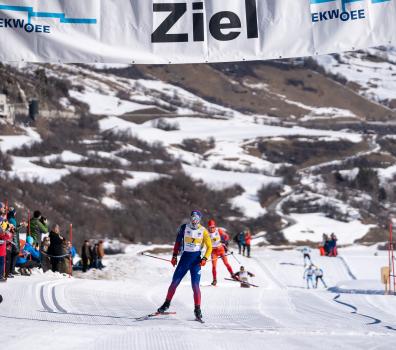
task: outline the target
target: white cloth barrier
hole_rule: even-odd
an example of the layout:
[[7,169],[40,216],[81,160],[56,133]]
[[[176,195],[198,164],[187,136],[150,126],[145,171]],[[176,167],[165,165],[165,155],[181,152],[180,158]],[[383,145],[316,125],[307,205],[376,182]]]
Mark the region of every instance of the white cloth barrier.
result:
[[97,62],[118,63],[136,63],[157,64],[238,61],[310,56],[396,43],[396,0],[201,0],[0,0],[0,61],[61,62],[72,62],[91,63]]

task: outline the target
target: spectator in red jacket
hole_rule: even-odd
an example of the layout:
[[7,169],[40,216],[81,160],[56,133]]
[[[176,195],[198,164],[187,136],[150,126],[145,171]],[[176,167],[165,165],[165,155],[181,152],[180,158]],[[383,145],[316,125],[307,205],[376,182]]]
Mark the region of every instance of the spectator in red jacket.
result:
[[249,229],[246,229],[245,232],[245,246],[243,248],[243,255],[245,255],[245,247],[247,251],[247,257],[250,258],[251,245],[251,241],[252,237],[251,233]]
[[0,230],[0,282],[4,282],[6,281],[5,274],[6,258],[7,250],[7,241],[9,241],[12,239],[12,235],[7,231],[3,230],[3,227],[5,227],[5,225],[1,225]]

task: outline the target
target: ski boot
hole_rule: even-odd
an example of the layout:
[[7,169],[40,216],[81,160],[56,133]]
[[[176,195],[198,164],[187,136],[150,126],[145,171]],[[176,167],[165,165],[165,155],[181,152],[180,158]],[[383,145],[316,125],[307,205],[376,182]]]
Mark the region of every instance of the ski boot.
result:
[[202,322],[203,322],[202,319],[202,314],[201,309],[199,305],[196,305],[194,309],[194,314],[196,318],[197,321]]
[[162,314],[168,310],[170,306],[170,301],[166,300],[163,305],[159,308],[158,308],[157,312],[160,314]]
[[212,286],[216,286],[217,285],[217,281],[215,278],[211,284]]
[[239,277],[234,273],[232,273],[231,276],[232,279],[238,281],[239,281]]

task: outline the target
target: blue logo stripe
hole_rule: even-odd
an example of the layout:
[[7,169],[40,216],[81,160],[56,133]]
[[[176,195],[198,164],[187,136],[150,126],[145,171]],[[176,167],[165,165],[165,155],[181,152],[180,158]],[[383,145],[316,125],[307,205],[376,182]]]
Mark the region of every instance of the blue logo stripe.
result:
[[60,23],[77,24],[96,24],[98,20],[87,18],[67,18],[64,13],[40,12],[34,12],[32,7],[19,6],[5,5],[0,5],[0,10],[4,10],[20,12],[27,12],[28,16],[28,23],[31,23],[31,20],[33,17],[38,18],[52,18],[59,19]]

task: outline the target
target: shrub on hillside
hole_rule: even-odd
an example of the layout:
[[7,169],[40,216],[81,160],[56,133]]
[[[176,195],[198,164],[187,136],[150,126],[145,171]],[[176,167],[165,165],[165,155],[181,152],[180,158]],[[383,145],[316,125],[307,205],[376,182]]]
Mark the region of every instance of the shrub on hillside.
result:
[[152,123],[153,127],[166,131],[173,131],[180,130],[180,127],[178,123],[176,122],[173,123],[169,121],[164,118],[160,118],[158,119],[153,121]]
[[379,189],[379,183],[378,176],[376,171],[370,168],[360,168],[358,173],[353,183],[355,187],[363,191],[371,193],[378,193]]
[[258,194],[259,201],[262,206],[266,206],[271,200],[277,197],[279,197],[283,187],[282,184],[276,183],[271,183],[267,185],[265,185],[258,191],[257,196]]
[[214,138],[210,138],[206,140],[200,139],[184,139],[181,145],[181,147],[185,150],[189,152],[196,153],[203,155],[204,154],[215,147],[215,140]]
[[189,215],[191,209],[198,209],[203,212],[205,221],[211,217],[215,217],[219,221],[225,222],[227,216],[241,216],[239,212],[230,205],[229,200],[241,193],[241,189],[237,187],[221,191],[211,190],[201,182],[196,182],[182,172],[178,172],[171,177],[165,177],[158,180],[144,184],[132,189],[123,188],[117,191],[117,197],[125,207],[125,211],[121,211],[117,214],[124,223],[122,230],[124,236],[133,237],[136,241],[171,242],[175,237],[175,230]]
[[12,169],[12,165],[13,163],[12,159],[9,155],[4,153],[0,151],[0,170],[6,171],[10,171]]

